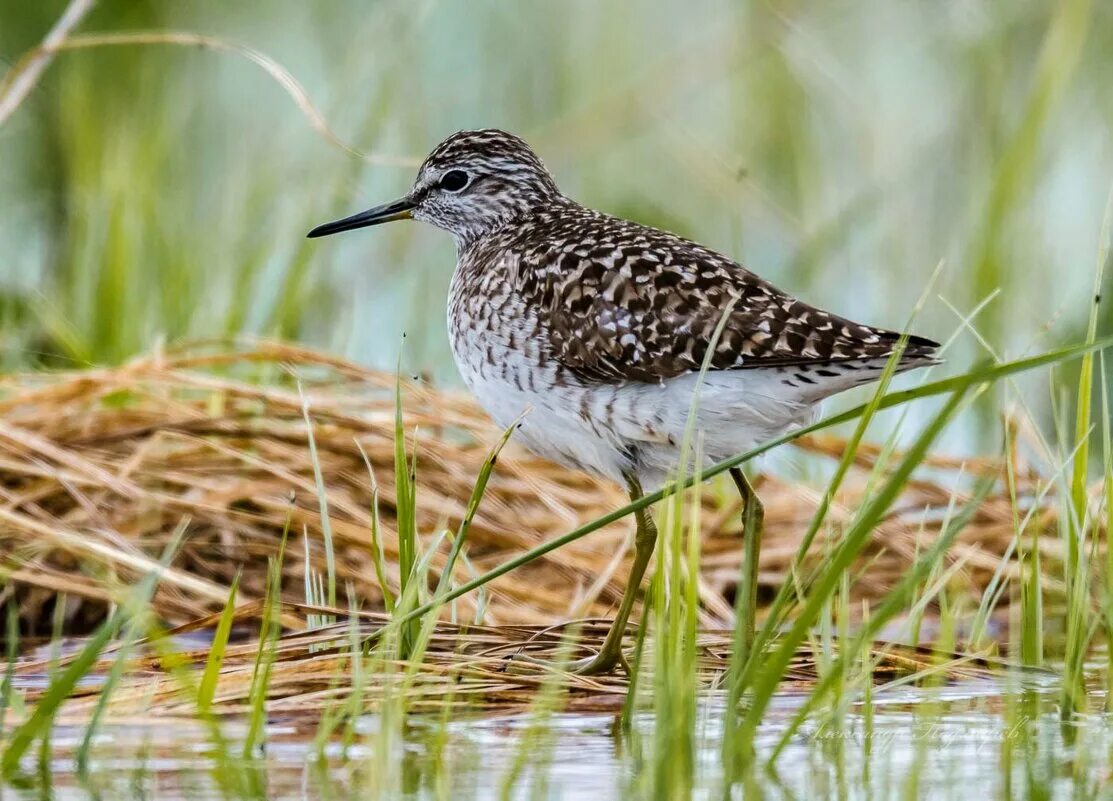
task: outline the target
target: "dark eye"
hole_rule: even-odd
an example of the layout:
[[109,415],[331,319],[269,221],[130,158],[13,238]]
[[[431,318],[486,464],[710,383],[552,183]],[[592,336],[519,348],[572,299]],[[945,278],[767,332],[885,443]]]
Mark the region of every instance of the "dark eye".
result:
[[442,176],[439,186],[443,189],[450,192],[457,192],[462,190],[468,183],[468,175],[464,171],[458,170],[450,170]]

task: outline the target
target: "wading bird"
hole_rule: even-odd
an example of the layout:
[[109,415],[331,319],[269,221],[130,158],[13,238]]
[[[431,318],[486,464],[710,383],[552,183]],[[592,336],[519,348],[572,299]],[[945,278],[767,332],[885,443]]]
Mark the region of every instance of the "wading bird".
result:
[[[791,297],[724,255],[675,235],[589,209],[561,193],[542,161],[522,139],[497,129],[456,132],[427,156],[409,193],[398,200],[313,229],[311,238],[412,217],[443,229],[454,236],[458,257],[447,304],[452,353],[465,383],[494,420],[505,428],[528,409],[516,437],[540,456],[625,483],[633,500],[676,470],[694,392],[699,387],[695,425],[707,463],[725,460],[813,420],[822,399],[878,378],[901,341],[901,334],[850,321]],[[653,519],[643,510],[636,513],[635,553],[628,584],[600,653],[574,666],[582,674],[607,672],[624,662],[621,646],[633,602],[657,540]],[[901,371],[933,363],[937,342],[908,336],[896,368]],[[741,469],[730,470],[753,525],[746,537],[761,537],[761,505]],[[751,590],[756,587],[756,557],[748,566]],[[698,383],[705,359],[709,369]],[[752,634],[753,619],[743,622]]]

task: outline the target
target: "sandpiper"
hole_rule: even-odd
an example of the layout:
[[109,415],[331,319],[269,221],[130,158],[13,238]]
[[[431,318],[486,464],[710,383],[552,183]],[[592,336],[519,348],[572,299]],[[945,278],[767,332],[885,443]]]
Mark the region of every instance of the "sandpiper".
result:
[[[400,199],[313,229],[310,238],[412,217],[451,232],[459,255],[448,298],[448,319],[453,357],[467,386],[498,425],[507,426],[529,408],[516,437],[538,455],[625,483],[633,500],[675,471],[693,394],[705,358],[710,366],[699,388],[695,429],[702,433],[704,455],[709,464],[739,454],[812,420],[824,398],[878,378],[902,337],[898,333],[850,321],[791,297],[724,255],[673,234],[588,209],[560,192],[551,174],[524,140],[498,129],[460,131],[441,142],[425,160],[409,193]],[[621,638],[657,537],[651,516],[636,515],[635,553],[627,587],[601,651],[575,666],[583,674],[606,672],[624,663]],[[910,335],[896,369],[905,370],[932,363],[937,342]],[[730,471],[747,510],[748,537],[761,538],[761,507],[744,473]],[[751,590],[756,587],[756,555],[749,566]],[[726,315],[717,342],[713,334]]]

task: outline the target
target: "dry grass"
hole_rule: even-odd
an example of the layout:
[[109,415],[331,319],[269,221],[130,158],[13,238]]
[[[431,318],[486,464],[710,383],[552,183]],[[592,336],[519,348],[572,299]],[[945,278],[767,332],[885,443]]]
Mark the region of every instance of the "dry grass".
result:
[[[577,621],[573,627],[528,625],[497,626],[438,623],[417,671],[411,663],[373,655],[363,668],[364,683],[353,685],[350,642],[354,631],[362,638],[379,630],[389,619],[381,613],[365,612],[329,626],[287,633],[277,640],[264,700],[267,718],[315,725],[321,715],[350,701],[353,693],[359,693],[358,709],[373,709],[390,699],[405,699],[407,708],[414,712],[443,710],[445,706],[480,713],[521,710],[535,700],[538,690],[551,679],[560,658],[577,658],[597,651],[606,635],[607,621]],[[167,666],[166,650],[147,650],[139,643],[141,655],[130,658],[121,683],[113,689],[107,719],[120,723],[165,725],[168,719],[197,720],[196,700]],[[239,606],[236,615],[237,628],[248,635],[227,646],[211,711],[219,716],[243,718],[250,715],[262,603]],[[869,651],[875,683],[922,673],[936,666],[951,680],[993,677],[994,661],[914,647],[880,644]],[[617,712],[622,709],[630,679],[622,673],[590,678],[561,672],[560,680],[569,697],[563,709],[576,712]],[[717,689],[728,666],[732,633],[727,630],[702,631],[697,642],[697,682],[703,689]],[[204,665],[209,650],[207,642],[217,615],[173,629],[175,660],[198,669]],[[60,708],[54,725],[81,725],[88,720],[99,699],[100,680],[78,686]],[[27,702],[33,706],[46,688],[19,679],[43,675],[70,659],[49,655],[44,652],[21,659],[15,675]],[[782,692],[808,692],[819,676],[815,655],[806,649],[797,656],[785,674]],[[285,618],[305,621],[308,616],[340,611],[286,602],[280,612]],[[96,678],[109,674],[120,643],[105,650],[89,674]],[[651,681],[652,645],[646,644],[642,681]],[[551,669],[516,657],[524,656],[549,663]],[[567,633],[576,639],[571,651],[562,640]]]
[[[0,386],[0,570],[7,574],[0,604],[15,596],[26,631],[42,632],[57,593],[66,593],[66,630],[81,633],[104,617],[116,588],[149,571],[180,521],[189,518],[188,535],[154,599],[157,613],[180,625],[220,610],[236,570],[244,570],[240,601],[249,605],[263,597],[267,557],[275,554],[288,520],[292,539],[284,565],[287,600],[303,598],[303,531],[309,534],[315,571],[325,571],[317,496],[296,377],[303,386],[315,432],[337,554],[338,587],[350,586],[361,609],[379,609],[380,595],[371,560],[371,481],[359,448],[369,456],[378,485],[389,581],[397,587],[394,504],[393,429],[395,377],[291,345],[264,342],[242,349],[198,347],[144,357],[119,368],[8,377]],[[623,504],[619,487],[555,466],[510,446],[501,457],[468,540],[469,563],[456,566],[459,581]],[[492,583],[484,623],[541,625],[608,615],[620,596],[627,568],[632,526],[624,520]],[[455,528],[496,430],[467,397],[407,381],[403,399],[406,431],[417,431],[418,528],[427,542],[443,527]],[[879,598],[938,532],[942,513],[955,491],[948,480],[961,465],[936,457],[932,480],[914,481],[876,532],[853,591],[861,598]],[[709,628],[728,628],[741,550],[737,501],[731,492],[704,492],[703,624]],[[818,499],[816,490],[766,477],[760,486],[767,513],[760,579],[766,589],[781,584]],[[959,579],[978,598],[1013,536],[1012,511],[1003,490],[986,501],[951,550],[950,558],[964,560]],[[829,518],[835,527],[858,505],[876,450],[858,450],[859,469],[845,484]],[[1061,544],[1055,533],[1055,505],[1037,515],[1044,559],[1059,560]],[[822,454],[841,454],[841,440],[824,436],[800,444]],[[1000,464],[980,459],[963,465],[967,474],[1003,471]],[[1028,468],[1021,471],[1021,496],[1032,497],[1038,477]],[[458,619],[472,619],[476,598],[459,600]]]

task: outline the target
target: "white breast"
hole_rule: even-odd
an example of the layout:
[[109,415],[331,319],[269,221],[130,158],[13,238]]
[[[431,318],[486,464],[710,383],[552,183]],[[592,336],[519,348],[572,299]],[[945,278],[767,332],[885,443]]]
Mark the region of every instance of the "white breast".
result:
[[[513,439],[539,455],[570,467],[604,475],[620,482],[626,465],[621,442],[615,433],[588,413],[594,391],[575,382],[558,381],[556,366],[538,363],[536,343],[524,341],[522,326],[512,325],[511,330],[495,331],[481,327],[471,328],[450,322],[453,357],[464,382],[483,408],[500,427],[507,427],[521,416],[521,424]],[[517,347],[510,347],[511,333]]]

